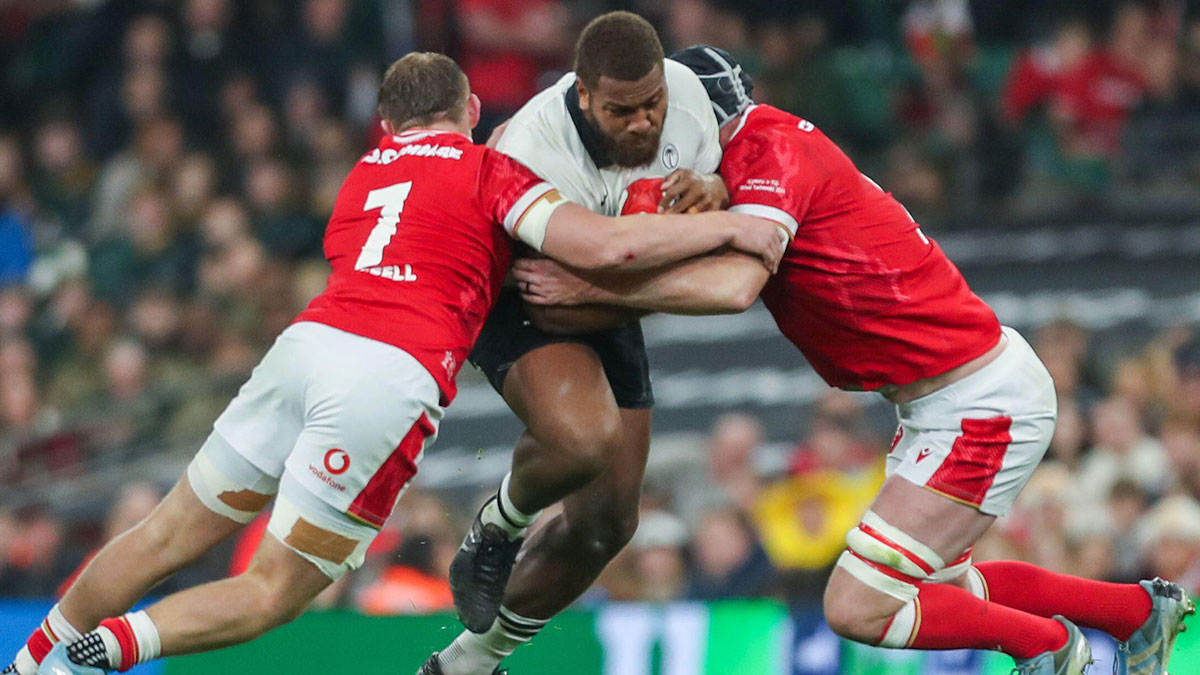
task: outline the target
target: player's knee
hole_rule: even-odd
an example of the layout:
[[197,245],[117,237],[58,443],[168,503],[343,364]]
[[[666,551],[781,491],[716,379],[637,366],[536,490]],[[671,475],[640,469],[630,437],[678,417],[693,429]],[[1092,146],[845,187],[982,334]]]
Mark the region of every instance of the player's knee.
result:
[[639,519],[637,499],[633,499],[631,504],[613,500],[603,505],[591,514],[580,533],[582,549],[597,558],[606,560],[614,558],[629,542],[638,528]]
[[612,458],[620,449],[624,439],[619,415],[598,414],[590,417],[586,420],[577,420],[565,425],[563,430],[556,435],[556,450],[567,459],[566,471],[572,483],[585,484],[599,476],[607,467]]
[[834,633],[848,640],[872,644],[878,639],[880,631],[876,626],[880,621],[870,604],[851,600],[852,596],[832,581],[826,588],[824,599],[824,613],[826,622]]
[[290,589],[258,576],[252,571],[247,571],[244,576],[248,577],[249,597],[248,617],[252,624],[253,633],[261,635],[289,623],[299,616],[308,603],[306,598],[303,602],[294,596]]

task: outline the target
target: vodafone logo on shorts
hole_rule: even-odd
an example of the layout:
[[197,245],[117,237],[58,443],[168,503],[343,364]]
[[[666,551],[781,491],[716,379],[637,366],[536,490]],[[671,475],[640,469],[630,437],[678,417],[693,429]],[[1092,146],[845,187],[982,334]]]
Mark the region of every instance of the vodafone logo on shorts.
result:
[[339,475],[345,473],[348,469],[350,465],[350,459],[347,453],[341,449],[335,448],[330,450],[325,454],[324,461],[325,468],[331,475]]
[[[914,461],[914,464],[919,463],[931,454],[932,454],[930,448],[925,448],[920,451]],[[327,459],[327,465],[328,463],[328,457]]]

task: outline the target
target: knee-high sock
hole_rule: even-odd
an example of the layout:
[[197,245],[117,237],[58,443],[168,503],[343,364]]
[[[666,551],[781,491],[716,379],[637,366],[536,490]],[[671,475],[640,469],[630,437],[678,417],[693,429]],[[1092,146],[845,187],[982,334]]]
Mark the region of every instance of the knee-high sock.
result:
[[1101,630],[1124,642],[1147,620],[1152,610],[1152,599],[1138,584],[1118,584],[1091,580],[1055,573],[1027,563],[1011,561],[979,562],[975,566],[985,581],[988,600],[1019,610],[1045,617],[1059,614],[1079,625]]
[[[920,586],[918,597],[898,613],[886,631],[882,642],[885,646],[932,650],[959,649],[979,649],[1001,651],[1015,658],[1024,659],[1062,648],[1068,639],[1066,628],[1057,621],[1027,613],[996,603],[983,600],[963,589],[945,584],[925,583]],[[908,635],[907,642],[901,637],[897,635]]]
[[56,604],[51,610],[41,625],[35,630],[17,656],[13,664],[18,675],[35,675],[38,666],[56,642],[71,643],[81,637],[81,632],[72,626],[66,619]]

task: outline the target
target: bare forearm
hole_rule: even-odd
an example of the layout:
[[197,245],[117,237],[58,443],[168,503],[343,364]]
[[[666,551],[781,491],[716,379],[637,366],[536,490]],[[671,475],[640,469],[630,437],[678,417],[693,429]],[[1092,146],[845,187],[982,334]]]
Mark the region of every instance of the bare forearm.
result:
[[608,242],[615,249],[612,256],[616,265],[625,270],[643,270],[659,267],[704,254],[726,245],[731,241],[735,233],[727,212],[714,212],[697,215],[676,215],[664,216],[641,214],[619,219]]
[[724,253],[689,260],[661,270],[628,274],[602,273],[580,273],[580,277],[590,284],[587,300],[596,304],[621,306],[645,311],[696,315],[738,313],[749,307],[766,281],[767,273],[758,261],[746,255],[735,253]]

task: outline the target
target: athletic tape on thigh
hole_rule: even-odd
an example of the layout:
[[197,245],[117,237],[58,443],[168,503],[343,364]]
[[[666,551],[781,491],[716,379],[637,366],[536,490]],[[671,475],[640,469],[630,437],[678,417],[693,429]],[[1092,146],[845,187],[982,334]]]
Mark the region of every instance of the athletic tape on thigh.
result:
[[972,568],[973,562],[973,547],[969,547],[960,556],[941,569],[936,571],[928,577],[928,581],[938,583],[946,583],[954,580],[966,573]]
[[305,513],[281,493],[277,499],[267,530],[286,546],[314,565],[330,578],[336,580],[350,570],[359,568],[364,562],[367,549],[377,533],[375,529],[354,522],[347,516],[322,503],[322,511],[327,509],[329,513],[316,513],[314,508],[308,508]]
[[837,562],[837,566],[844,569],[857,579],[873,589],[905,602],[915,599],[919,591],[918,585],[922,580],[904,575],[880,564],[866,559],[852,551],[847,550],[842,553]]
[[256,517],[277,489],[278,481],[259,470],[242,458],[222,439],[214,432],[205,443],[189,465],[187,471],[188,481],[194,493],[209,510],[242,524],[247,524]]
[[872,511],[868,510],[859,525],[847,534],[847,544],[849,549],[867,559],[890,567],[908,576],[924,579],[945,567],[945,562],[935,551],[889,523]]
[[848,549],[839,559],[838,565],[867,585],[881,592],[906,602],[917,597],[918,585],[945,567],[945,563],[935,551],[888,523],[872,511],[867,511],[859,525],[848,533],[846,538]]

